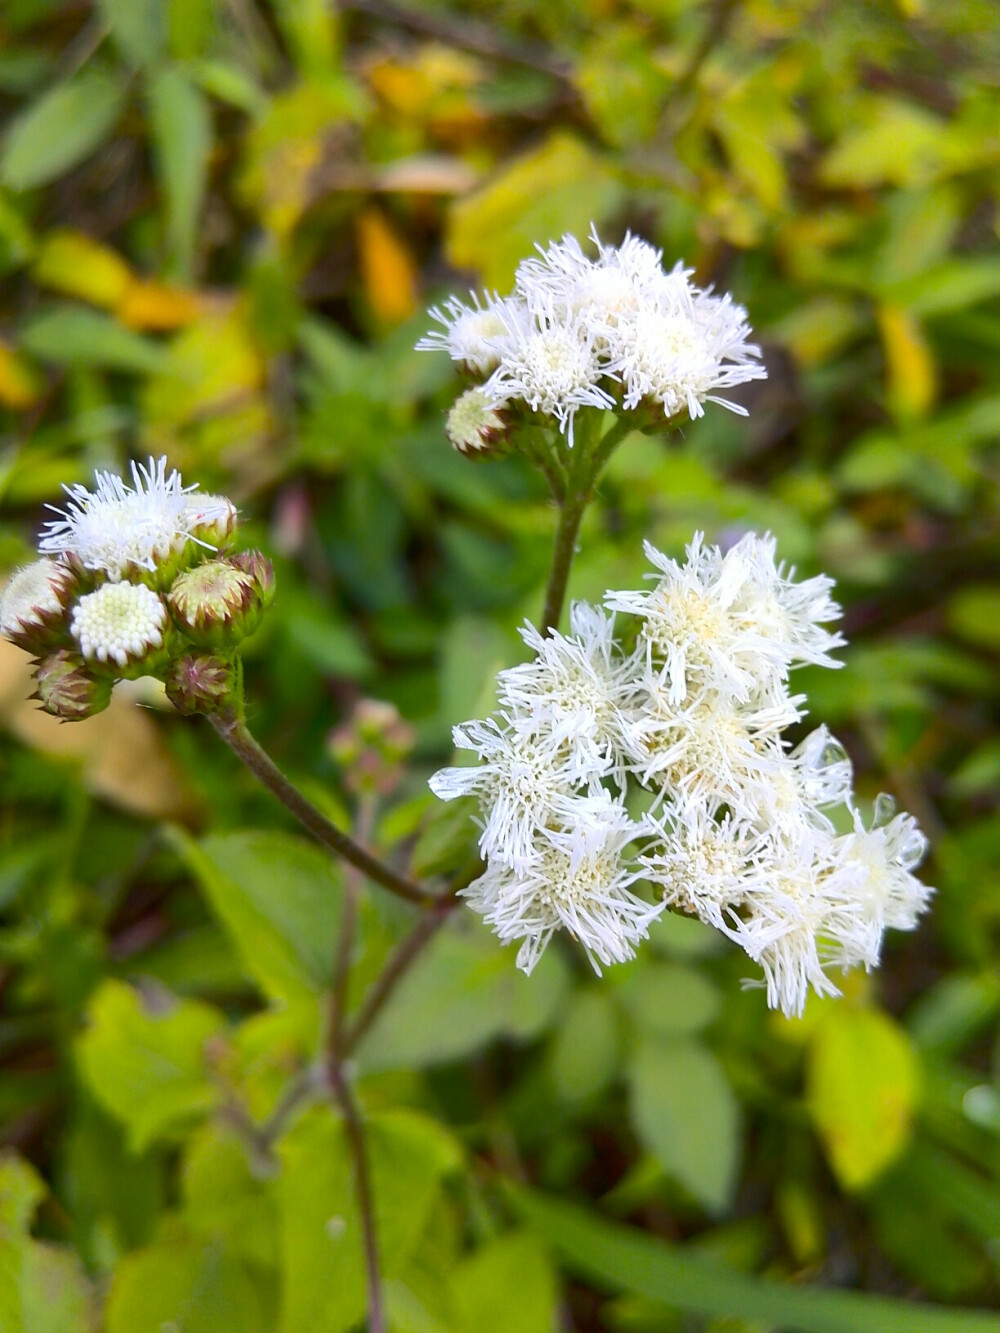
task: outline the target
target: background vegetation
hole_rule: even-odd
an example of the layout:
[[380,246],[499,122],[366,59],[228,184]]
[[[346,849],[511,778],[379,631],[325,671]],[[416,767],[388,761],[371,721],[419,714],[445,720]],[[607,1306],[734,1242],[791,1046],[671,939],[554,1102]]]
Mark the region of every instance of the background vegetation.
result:
[[[933,1314],[918,1301],[995,1305],[1000,1257],[1000,800],[997,663],[1000,656],[1000,26],[991,0],[754,0],[400,5],[374,0],[5,0],[0,17],[0,571],[21,562],[59,485],[153,452],[240,504],[245,531],[276,558],[279,600],[251,647],[246,678],[254,728],[327,812],[347,820],[354,799],[326,739],[362,696],[394,702],[416,731],[414,767],[379,813],[377,843],[416,874],[463,869],[472,854],[468,825],[426,792],[425,776],[448,757],[450,724],[483,712],[495,670],[518,659],[517,623],[539,610],[554,521],[544,488],[518,459],[474,465],[448,449],[441,423],[456,389],[448,359],[411,352],[431,300],[470,282],[505,288],[530,245],[597,224],[607,240],[634,229],[747,305],[771,376],[748,395],[748,423],[717,410],[671,439],[633,439],[618,452],[585,528],[572,594],[638,585],[643,535],[675,553],[694,531],[773,530],[786,560],[836,575],[851,643],[844,672],[803,675],[814,713],[848,744],[864,798],[888,788],[932,836],[933,915],[914,936],[892,937],[882,970],[788,1023],[739,986],[747,963],[692,922],[666,920],[636,962],[596,980],[575,951],[552,949],[529,982],[466,912],[444,930],[357,1052],[394,1329],[411,1333],[543,1333],[547,1330],[998,1330],[987,1313]],[[63,728],[28,704],[24,654],[0,643],[0,1137],[0,1328],[5,1333],[338,1333],[362,1322],[365,1291],[342,1127],[327,1107],[280,1117],[281,1097],[316,1051],[318,999],[329,981],[341,878],[196,721],[180,719],[140,684],[93,721]],[[371,896],[351,988],[357,996],[409,923],[406,907]]]

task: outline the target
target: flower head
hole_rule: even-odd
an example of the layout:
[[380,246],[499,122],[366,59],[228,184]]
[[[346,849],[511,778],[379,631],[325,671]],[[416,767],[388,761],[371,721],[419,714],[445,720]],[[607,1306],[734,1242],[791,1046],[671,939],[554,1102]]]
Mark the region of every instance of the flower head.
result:
[[482,298],[475,292],[470,292],[471,306],[452,296],[443,307],[432,307],[428,314],[444,328],[429,333],[416,344],[417,350],[444,350],[471,373],[484,376],[494,370],[500,361],[502,344],[507,332],[506,316],[511,303],[503,301],[495,294],[485,294]]
[[55,561],[42,559],[16,570],[0,595],[0,634],[30,651],[40,651],[54,635],[65,629],[66,607],[73,580],[69,571]]
[[160,596],[146,585],[123,582],[109,582],[79,599],[73,612],[70,629],[84,658],[104,664],[114,664],[120,670],[141,666],[152,651],[161,647],[168,618],[166,608]]
[[211,544],[197,533],[206,526],[214,530],[223,521],[231,528],[234,509],[220,497],[191,497],[197,486],[183,486],[177,470],[167,471],[167,459],[162,456],[158,461],[150,458],[147,465],[131,463],[132,486],[116,473],[97,471],[93,492],[80,484],[65,487],[69,499],[64,509],[54,509],[59,517],[48,522],[39,546],[40,552],[74,558],[84,569],[99,572],[116,581],[144,570],[152,573],[181,554],[190,540],[204,547]]
[[503,414],[503,405],[496,401],[483,387],[472,387],[459,396],[448,414],[445,428],[447,436],[456,450],[467,455],[493,452],[506,435],[506,424]]

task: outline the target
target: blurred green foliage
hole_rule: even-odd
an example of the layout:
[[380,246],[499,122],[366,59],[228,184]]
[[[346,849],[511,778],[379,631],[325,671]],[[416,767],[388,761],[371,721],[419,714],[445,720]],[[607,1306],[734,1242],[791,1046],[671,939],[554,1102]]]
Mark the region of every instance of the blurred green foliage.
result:
[[[0,569],[19,563],[59,485],[153,451],[240,504],[245,526],[278,562],[279,598],[246,663],[254,726],[320,805],[341,820],[352,806],[323,738],[363,695],[393,701],[418,730],[418,764],[379,818],[380,849],[425,875],[469,865],[467,812],[437,806],[423,779],[447,755],[450,724],[487,708],[493,674],[518,657],[517,623],[538,610],[554,520],[542,485],[517,459],[476,466],[448,450],[441,421],[456,388],[447,359],[412,353],[426,303],[462,281],[504,286],[531,245],[597,224],[610,241],[630,226],[747,304],[770,370],[745,423],[718,411],[667,440],[632,441],[616,455],[586,526],[571,592],[591,597],[640,577],[642,536],[674,551],[695,529],[771,528],[786,559],[837,576],[851,642],[845,671],[801,678],[814,710],[850,747],[864,797],[889,788],[931,834],[935,911],[917,935],[892,940],[882,971],[789,1024],[739,987],[743,963],[690,921],[664,920],[636,962],[596,981],[573,952],[551,950],[530,981],[463,913],[439,936],[357,1051],[393,1328],[418,1333],[583,1330],[1000,1329],[992,1316],[883,1303],[886,1295],[980,1307],[996,1303],[1000,1249],[1000,727],[997,716],[1000,645],[1000,22],[990,0],[749,0],[405,5],[367,0],[6,0],[0,15]],[[0,643],[0,1137],[0,1328],[5,1332],[341,1333],[363,1319],[364,1295],[357,1217],[342,1123],[317,1103],[261,1142],[287,1087],[314,1056],[341,892],[340,871],[300,837],[198,723],[173,717],[140,685],[94,721],[62,729],[32,709],[19,652]],[[406,907],[368,901],[351,986],[356,1001],[409,924]],[[833,1285],[873,1294],[858,1306]]]

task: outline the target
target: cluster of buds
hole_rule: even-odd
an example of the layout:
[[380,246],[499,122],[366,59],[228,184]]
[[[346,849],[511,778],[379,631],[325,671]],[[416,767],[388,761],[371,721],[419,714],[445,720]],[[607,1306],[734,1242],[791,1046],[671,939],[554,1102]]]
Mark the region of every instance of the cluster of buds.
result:
[[69,502],[47,526],[39,543],[40,559],[15,572],[0,597],[0,633],[35,656],[36,695],[44,710],[64,720],[81,720],[107,708],[115,681],[150,675],[163,679],[172,702],[184,713],[212,712],[232,696],[236,683],[235,651],[242,640],[256,628],[275,591],[272,564],[257,551],[230,553],[238,519],[235,507],[226,497],[197,493],[196,486],[182,486],[180,475],[152,457],[146,465],[132,464],[132,485],[116,474],[97,471],[93,491],[78,484],[67,488]]
[[343,772],[345,785],[356,797],[386,796],[397,786],[403,772],[403,764],[413,748],[416,738],[412,727],[403,719],[393,704],[364,698],[358,703],[350,717],[330,733],[327,739],[328,752]]

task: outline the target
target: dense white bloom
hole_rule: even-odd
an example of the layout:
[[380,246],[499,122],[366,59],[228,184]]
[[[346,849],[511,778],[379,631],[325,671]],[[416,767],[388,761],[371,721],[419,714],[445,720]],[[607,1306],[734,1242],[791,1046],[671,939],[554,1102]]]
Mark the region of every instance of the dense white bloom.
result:
[[519,399],[534,411],[554,417],[572,445],[574,416],[581,407],[590,406],[602,409],[614,406],[614,400],[599,383],[602,376],[594,335],[581,316],[572,321],[561,320],[549,311],[533,311],[523,305],[500,311],[506,330],[501,359],[484,388],[496,403]]
[[620,804],[605,796],[603,800],[591,802],[585,814],[564,828],[540,828],[533,838],[530,855],[517,868],[493,859],[485,872],[462,893],[503,941],[522,940],[516,964],[529,974],[557,928],[567,930],[582,944],[595,969],[632,958],[636,942],[647,934],[649,925],[662,911],[665,904],[650,904],[629,889],[638,876],[623,854],[637,831]]
[[569,825],[586,820],[596,801],[599,806],[606,795],[599,781],[608,770],[608,762],[593,744],[559,745],[546,736],[523,737],[511,729],[507,719],[469,722],[454,729],[455,747],[474,751],[484,762],[477,766],[442,769],[429,780],[432,791],[445,801],[469,794],[478,795],[485,816],[479,845],[485,858],[498,858],[509,866],[520,867],[532,858],[537,831],[544,827]]
[[643,544],[647,557],[662,574],[653,590],[608,592],[605,605],[643,617],[640,637],[648,643],[653,658],[664,663],[670,683],[669,701],[679,705],[691,691],[707,686],[745,702],[755,688],[765,688],[786,677],[791,666],[807,661],[831,667],[839,664],[828,653],[843,644],[843,638],[822,628],[822,622],[837,618],[840,610],[828,595],[833,582],[823,575],[797,583],[774,562],[775,539],[748,533],[724,554],[718,546],[705,547],[703,534],[697,533],[688,548],[683,566],[647,542]]
[[416,345],[416,350],[446,350],[453,360],[460,362],[474,374],[487,375],[499,364],[502,344],[507,334],[505,314],[513,308],[513,303],[504,301],[495,294],[485,294],[482,298],[473,290],[471,306],[452,296],[442,307],[432,307],[428,313],[444,328],[427,333]]
[[[912,816],[903,813],[894,815],[895,805],[891,798],[882,793],[877,800],[871,827],[866,830],[859,814],[854,812],[855,831],[840,839],[844,864],[859,871],[859,894],[865,916],[878,930],[879,938],[885,927],[908,930],[916,926],[918,917],[926,910],[934,890],[917,879],[911,872],[922,862],[927,849],[927,840]],[[878,962],[878,952],[861,960],[872,966]]]
[[59,616],[63,609],[62,598],[65,594],[67,572],[52,560],[42,559],[16,570],[0,594],[0,634],[9,635],[39,624],[45,616]]
[[514,730],[523,735],[546,733],[557,743],[586,741],[613,765],[622,757],[632,722],[628,704],[634,691],[632,662],[622,656],[614,636],[614,617],[580,600],[570,608],[570,636],[554,632],[545,636],[528,623],[521,631],[522,638],[535,655],[532,660],[501,672],[498,677],[498,699]]
[[149,651],[162,645],[167,613],[162,599],[146,585],[123,582],[108,582],[95,591],[80,598],[75,607],[71,622],[71,633],[76,640],[84,657],[104,663],[114,663],[121,668],[144,657]]
[[[131,463],[132,487],[116,473],[97,471],[93,492],[80,484],[64,487],[70,500],[63,511],[51,506],[61,517],[46,524],[47,533],[38,544],[42,553],[75,556],[86,569],[103,572],[112,580],[122,579],[132,569],[156,570],[159,564],[181,551],[189,540],[208,545],[194,534],[204,520],[203,506],[191,498],[196,485],[183,486],[177,470],[167,471],[167,459],[162,456],[158,461],[150,458],[147,465]],[[221,497],[208,497],[213,504],[222,503]]]

